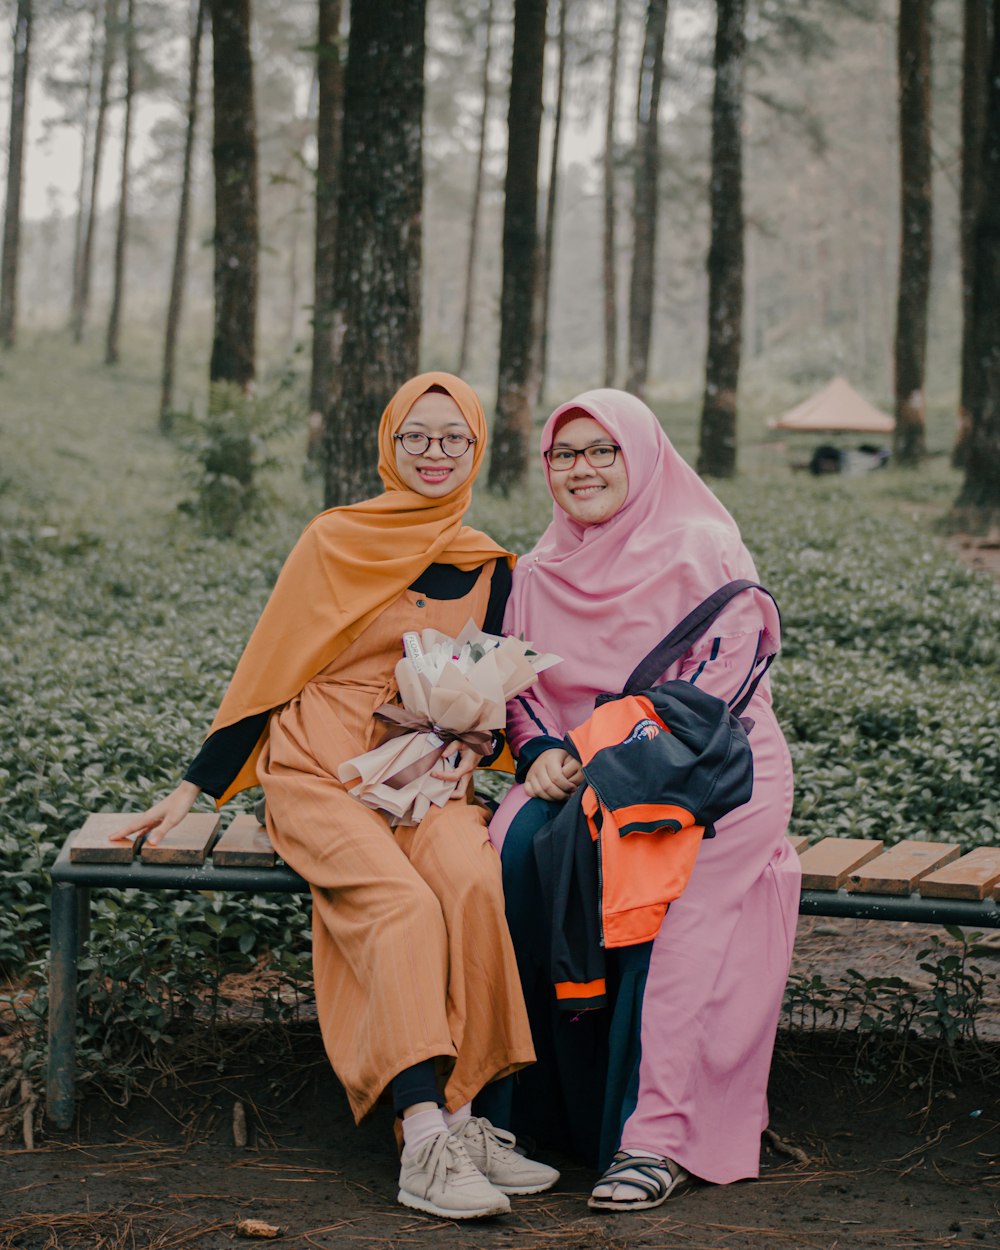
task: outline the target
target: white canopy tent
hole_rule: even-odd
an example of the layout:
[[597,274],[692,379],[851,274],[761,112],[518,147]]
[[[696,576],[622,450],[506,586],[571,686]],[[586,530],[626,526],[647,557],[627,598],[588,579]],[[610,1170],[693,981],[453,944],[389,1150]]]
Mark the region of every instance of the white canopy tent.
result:
[[894,418],[877,409],[862,396],[842,377],[835,377],[827,386],[789,411],[768,421],[768,428],[818,433],[838,431],[879,434],[890,434],[894,429]]

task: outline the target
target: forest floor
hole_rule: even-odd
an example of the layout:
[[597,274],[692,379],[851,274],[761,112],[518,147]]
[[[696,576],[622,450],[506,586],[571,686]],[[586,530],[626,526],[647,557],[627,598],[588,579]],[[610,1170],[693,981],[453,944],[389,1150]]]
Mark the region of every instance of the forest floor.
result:
[[[12,1146],[0,1151],[0,1250],[216,1250],[243,1242],[240,1221],[257,1220],[278,1229],[268,1244],[325,1250],[495,1246],[507,1250],[743,1250],[841,1250],[1000,1246],[1000,1010],[994,988],[978,1019],[980,1042],[949,1053],[913,1043],[905,1051],[884,1037],[782,1028],[771,1080],[771,1133],[765,1136],[760,1180],[726,1186],[698,1185],[656,1210],[623,1216],[588,1211],[585,1200],[593,1178],[588,1170],[562,1157],[542,1154],[563,1169],[560,1183],[550,1194],[514,1199],[512,1215],[499,1219],[449,1224],[405,1210],[395,1202],[397,1170],[389,1109],[381,1108],[359,1129],[352,1125],[344,1097],[324,1061],[314,1023],[306,1021],[285,1030],[245,1022],[193,1030],[189,1040],[173,1048],[162,1072],[143,1077],[125,1106],[117,1105],[112,1091],[88,1093],[70,1132],[44,1131],[31,1151]],[[846,969],[919,979],[918,954],[935,930],[924,926],[802,918],[794,970],[834,981]],[[235,1104],[247,1115],[247,1146],[234,1145]],[[987,974],[1000,971],[1000,949],[992,948],[978,961]]]

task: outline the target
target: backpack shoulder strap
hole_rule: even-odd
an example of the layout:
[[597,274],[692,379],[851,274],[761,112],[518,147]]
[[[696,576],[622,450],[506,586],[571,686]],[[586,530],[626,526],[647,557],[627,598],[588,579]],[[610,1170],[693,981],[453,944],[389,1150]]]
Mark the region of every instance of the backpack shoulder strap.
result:
[[707,598],[691,612],[658,644],[639,663],[624,684],[623,693],[631,694],[654,685],[668,668],[691,648],[736,595],[747,589],[758,589],[773,598],[764,586],[747,579],[739,579],[727,583]]

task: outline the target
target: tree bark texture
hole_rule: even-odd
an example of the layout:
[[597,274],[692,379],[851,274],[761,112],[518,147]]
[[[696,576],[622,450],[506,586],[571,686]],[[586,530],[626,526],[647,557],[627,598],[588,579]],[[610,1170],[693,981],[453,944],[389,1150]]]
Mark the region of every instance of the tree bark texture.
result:
[[88,211],[87,195],[90,160],[91,127],[98,52],[100,46],[101,6],[95,1],[93,8],[93,25],[87,67],[87,77],[82,122],[80,174],[77,195],[77,210],[74,228],[74,238],[71,281],[70,328],[74,326],[80,299],[80,289],[83,243]]
[[711,237],[708,261],[709,284],[706,371],[697,466],[699,473],[725,478],[735,476],[737,461],[737,401],[742,339],[744,263],[744,226],[742,180],[742,114],[746,43],[745,28],[746,0],[717,0],[717,29],[715,46],[710,204],[711,212]]
[[119,203],[114,260],[112,298],[106,337],[105,365],[118,364],[121,317],[123,308],[128,228],[129,169],[135,82],[135,59],[134,0],[127,0],[125,36],[125,78]]
[[668,7],[667,0],[648,0],[644,41],[639,75],[634,178],[633,233],[633,259],[630,287],[627,389],[640,397],[644,395],[647,380],[653,316],[655,251],[657,220],[659,165],[659,103],[663,71],[663,57]]
[[550,154],[544,232],[542,274],[538,334],[538,392],[540,397],[545,397],[549,352],[549,332],[553,262],[558,200],[559,162],[565,90],[567,37],[566,31],[568,0],[559,0],[557,47],[558,69],[552,140]]
[[94,129],[94,139],[87,218],[79,267],[76,305],[73,312],[72,329],[74,341],[82,341],[89,306],[94,243],[98,216],[98,199],[111,80],[116,52],[119,0],[104,0],[104,31],[97,111]]
[[417,371],[420,323],[423,102],[424,98],[425,6],[422,0],[397,5],[388,0],[353,0],[344,93],[343,140],[339,197],[334,305],[334,377],[324,433],[326,506],[348,503],[380,491],[377,470],[377,425],[380,412],[398,386]]
[[505,194],[497,407],[489,475],[489,487],[506,495],[526,474],[536,398],[532,348],[538,251],[537,220],[538,166],[546,28],[546,0],[515,0],[514,33],[508,125],[508,153]]
[[901,233],[895,348],[895,412],[894,459],[899,465],[917,465],[925,456],[925,366],[932,239],[931,126],[931,0],[900,0],[898,24],[898,63],[900,119]]
[[322,415],[329,405],[333,366],[332,334],[336,248],[338,182],[342,130],[344,77],[339,40],[341,0],[318,0],[317,65],[316,71],[318,94],[316,141],[317,145],[313,294],[312,357],[310,388],[310,425],[309,458],[318,458],[322,448]]
[[477,160],[470,217],[470,229],[466,264],[465,291],[460,348],[456,373],[463,376],[467,365],[472,326],[475,290],[475,275],[481,207],[490,96],[490,72],[494,11],[494,0],[486,0],[485,23],[485,44],[483,58],[482,91],[482,104],[478,140]]
[[177,342],[182,312],[186,280],[193,158],[197,127],[201,50],[206,11],[206,0],[195,0],[195,11],[190,43],[185,140],[170,293],[166,319],[161,384],[159,427],[162,433],[169,434],[172,428],[173,390]]
[[972,302],[974,279],[975,234],[981,191],[984,132],[989,84],[987,76],[989,48],[989,0],[964,0],[964,26],[961,110],[962,152],[960,206],[960,247],[962,282],[962,318],[961,379],[956,441],[951,455],[954,467],[964,468],[971,426],[970,389],[974,366],[972,355]]
[[230,381],[246,389],[254,380],[258,257],[257,165],[252,58],[250,47],[250,0],[212,0],[214,124],[213,155],[215,178],[214,334],[210,365],[210,381]]
[[622,0],[614,0],[611,36],[604,150],[603,155],[603,195],[604,199],[603,232],[604,345],[604,368],[603,383],[605,387],[612,387],[617,373],[618,329],[616,263],[616,184],[615,115],[618,87],[618,73],[622,8]]
[[13,67],[5,211],[4,216],[2,258],[0,262],[0,347],[13,348],[16,338],[17,291],[23,163],[32,19],[32,0],[18,0],[13,33],[14,62]]
[[971,427],[964,482],[956,506],[965,523],[983,527],[1000,525],[1000,0],[993,0],[989,82],[983,151],[983,171],[975,238],[969,395]]

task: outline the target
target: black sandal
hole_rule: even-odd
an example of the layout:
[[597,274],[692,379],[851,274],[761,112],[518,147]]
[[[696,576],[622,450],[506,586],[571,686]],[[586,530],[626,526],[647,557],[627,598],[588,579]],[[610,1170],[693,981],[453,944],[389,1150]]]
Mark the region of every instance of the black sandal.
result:
[[619,1150],[595,1187],[610,1184],[627,1184],[643,1192],[643,1197],[631,1199],[616,1199],[612,1197],[598,1197],[592,1194],[588,1202],[589,1208],[608,1211],[645,1210],[660,1206],[668,1197],[684,1188],[690,1177],[678,1164],[666,1157],[630,1155]]

